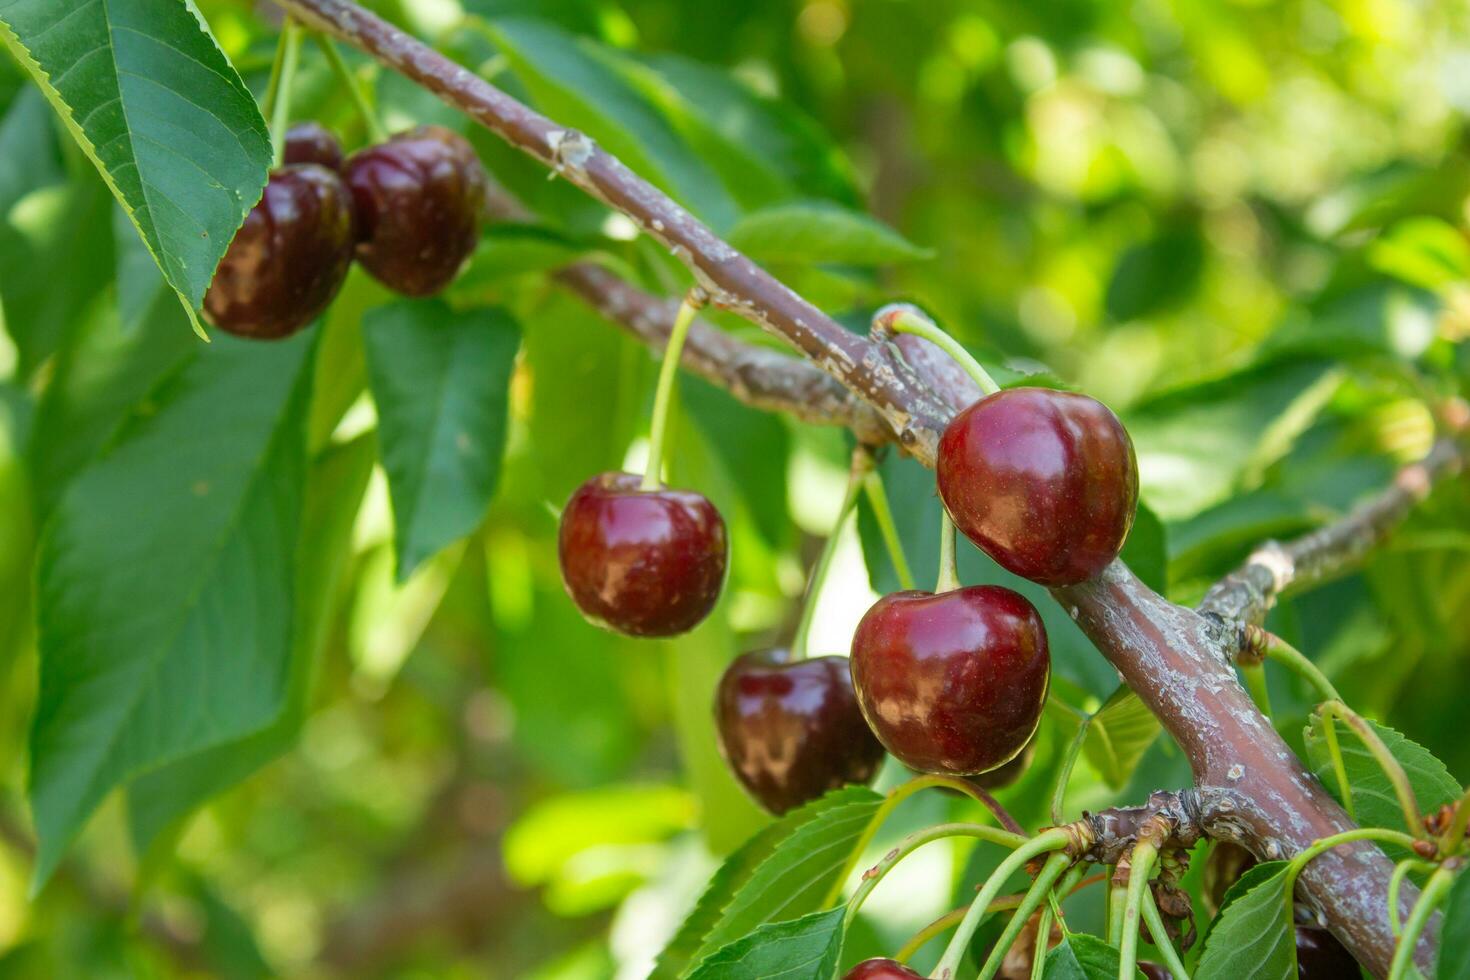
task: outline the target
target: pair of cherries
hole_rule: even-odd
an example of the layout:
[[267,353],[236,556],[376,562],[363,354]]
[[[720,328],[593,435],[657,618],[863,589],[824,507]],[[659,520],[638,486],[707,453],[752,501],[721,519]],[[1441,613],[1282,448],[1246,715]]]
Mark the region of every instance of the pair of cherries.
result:
[[[747,654],[731,664],[717,690],[715,711],[722,749],[741,782],[767,808],[779,814],[844,783],[870,780],[886,749],[915,770],[972,776],[991,772],[1017,758],[1035,732],[1046,697],[1050,663],[1044,626],[1034,606],[1017,592],[996,586],[974,586],[936,594],[912,591],[886,595],[862,618],[848,658],[823,656],[789,663],[780,651]],[[1137,465],[1130,439],[1113,412],[1086,396],[1045,389],[1019,387],[987,396],[956,416],[941,438],[936,466],[940,494],[957,527],[1005,568],[1044,585],[1067,585],[1093,577],[1116,557],[1130,528],[1137,500]],[[711,610],[721,588],[727,547],[724,526],[707,499],[684,491],[642,490],[635,476],[605,473],[580,487],[563,513],[559,552],[568,591],[590,620],[633,635],[671,635],[693,627]]]
[[338,293],[353,258],[384,285],[407,296],[428,296],[451,283],[478,240],[477,229],[488,178],[470,145],[458,134],[439,126],[419,126],[345,158],[336,138],[317,123],[301,123],[288,131],[282,165],[271,173],[261,199],[249,213],[219,265],[203,306],[207,318],[225,332],[258,339],[276,339],[291,335],[320,315]]

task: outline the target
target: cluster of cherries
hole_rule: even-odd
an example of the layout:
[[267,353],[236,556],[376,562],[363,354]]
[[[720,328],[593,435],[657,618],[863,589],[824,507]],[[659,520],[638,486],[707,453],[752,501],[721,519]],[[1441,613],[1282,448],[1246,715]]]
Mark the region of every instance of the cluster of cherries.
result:
[[[722,750],[743,786],[766,808],[779,814],[846,783],[870,781],[886,750],[917,771],[983,778],[1020,756],[1036,729],[1048,690],[1050,661],[1043,620],[1027,598],[1000,586],[972,586],[937,592],[903,591],[883,597],[862,617],[849,655],[792,660],[784,650],[752,652],[733,661],[717,688],[715,714]],[[942,436],[937,459],[938,488],[955,526],[1008,570],[1048,586],[1073,584],[1094,576],[1116,557],[1130,528],[1137,500],[1137,468],[1131,441],[1115,414],[1090,397],[1048,389],[1016,388],[986,396],[955,417]],[[596,475],[573,494],[561,517],[559,552],[566,590],[589,620],[633,636],[671,636],[690,630],[712,610],[724,581],[728,547],[725,525],[708,499],[689,491],[647,487],[630,473]]]
[[339,291],[354,257],[375,279],[409,297],[436,294],[452,281],[477,242],[477,228],[488,179],[470,144],[455,132],[438,126],[420,126],[345,157],[338,139],[318,123],[310,122],[295,125],[287,132],[282,165],[271,173],[260,201],[250,211],[223,258],[205,298],[204,311],[210,322],[226,332],[255,339],[278,339],[296,333],[323,312]]

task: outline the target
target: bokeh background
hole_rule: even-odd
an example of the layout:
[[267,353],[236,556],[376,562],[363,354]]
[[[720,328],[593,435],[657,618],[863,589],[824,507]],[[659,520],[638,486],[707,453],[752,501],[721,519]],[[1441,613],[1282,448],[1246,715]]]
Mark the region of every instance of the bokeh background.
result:
[[[560,120],[647,164],[717,228],[784,197],[822,198],[865,209],[898,233],[877,255],[813,255],[811,242],[755,239],[765,262],[856,330],[885,299],[916,300],[992,363],[1019,373],[1043,372],[1105,400],[1126,418],[1139,446],[1146,505],[1134,561],[1174,598],[1189,602],[1260,539],[1303,531],[1348,507],[1429,446],[1432,401],[1470,379],[1466,115],[1470,110],[1470,7],[1431,0],[1054,0],[1044,3],[871,0],[404,0],[369,4]],[[542,216],[536,230],[488,239],[458,292],[510,304],[526,327],[500,490],[480,532],[395,584],[386,482],[375,472],[359,512],[314,696],[294,747],[143,855],[133,853],[118,802],[103,810],[52,885],[32,898],[24,748],[36,688],[28,587],[44,473],[33,412],[66,337],[108,338],[130,311],[114,204],[9,58],[0,55],[0,948],[0,977],[346,976],[640,978],[723,855],[766,820],[723,771],[709,718],[712,684],[736,652],[782,641],[795,620],[806,569],[831,526],[845,476],[847,435],[745,410],[714,389],[685,379],[674,468],[680,482],[706,490],[730,517],[734,546],[730,587],[715,618],[677,642],[632,642],[587,627],[560,591],[554,510],[593,471],[640,463],[656,364],[648,352],[548,283],[541,270],[555,258],[591,253],[669,296],[686,282],[677,266],[601,209],[478,133],[486,165]],[[1470,495],[1451,485],[1359,573],[1280,607],[1272,625],[1322,663],[1355,706],[1414,736],[1462,775],[1470,771],[1463,702],[1470,645]],[[907,861],[866,907],[852,952],[887,950],[955,902],[976,869],[967,850],[936,846]],[[856,618],[894,581],[867,515],[847,532],[817,618],[814,648],[844,653]],[[1187,783],[1179,753],[1142,723],[1137,767],[1089,751],[1072,776],[1071,812]],[[276,43],[270,9],[222,0],[198,2],[223,47],[259,93]],[[918,577],[930,578],[938,523],[929,476],[893,457],[883,467]],[[1107,697],[1117,678],[1062,617],[1053,627],[1059,698],[1086,711]],[[1026,823],[1045,823],[1048,785],[1076,723],[1062,710],[1045,718],[1030,772],[1001,796]],[[469,129],[430,97],[354,58],[391,128],[430,119]],[[295,104],[361,144],[363,130],[321,59],[307,51]],[[323,328],[348,366],[358,318],[384,295],[357,272]],[[323,415],[318,447],[372,430],[372,406],[345,380],[346,419]],[[1298,742],[1309,699],[1287,676],[1271,676],[1279,726]],[[958,804],[937,798],[913,805],[875,845]],[[188,333],[177,311],[153,310],[142,329]],[[966,552],[966,578],[1000,577],[981,556]]]

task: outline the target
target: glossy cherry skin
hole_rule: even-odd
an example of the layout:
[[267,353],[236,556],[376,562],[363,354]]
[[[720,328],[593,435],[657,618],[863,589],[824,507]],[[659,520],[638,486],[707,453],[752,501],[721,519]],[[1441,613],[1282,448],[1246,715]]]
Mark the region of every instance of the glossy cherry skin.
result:
[[291,125],[287,131],[283,156],[285,164],[297,164],[314,163],[334,171],[340,171],[344,157],[341,144],[333,133],[316,121],[304,121]]
[[204,300],[205,316],[219,328],[235,335],[261,339],[276,339],[295,333],[324,311],[343,284],[352,258],[352,213],[349,195],[336,174],[316,164],[284,166],[271,174],[259,203],[249,212],[222,260]]
[[1095,576],[1117,556],[1132,525],[1138,497],[1137,462],[1132,442],[1118,418],[1102,404],[1084,395],[1039,388],[1005,389],[982,399],[955,416],[940,438],[936,466],[939,494],[959,530],[1007,570],[1045,586],[1071,585]]
[[1299,980],[1354,980],[1361,976],[1361,970],[1357,962],[1342,944],[1325,929],[1312,926],[1297,925],[1296,930],[1296,946]]
[[726,572],[728,548],[725,524],[715,507],[702,494],[672,489],[642,490],[638,475],[613,472],[596,475],[574,491],[561,516],[559,535],[559,556],[565,589],[586,618],[600,626],[633,636],[658,637],[685,633],[704,619],[717,602]]
[[858,963],[844,975],[843,980],[922,980],[922,975],[894,960],[885,958],[874,958]]
[[1173,975],[1167,968],[1160,964],[1147,961],[1138,961],[1136,965],[1139,971],[1149,980],[1174,980]]
[[884,746],[903,763],[920,772],[972,775],[998,768],[1021,752],[1037,728],[1049,684],[1050,660],[1045,632],[1039,613],[1025,597],[1000,586],[974,586],[937,594],[914,591],[893,593],[880,599],[863,617],[855,632],[849,664],[862,713]]
[[869,783],[883,760],[884,751],[861,714],[852,685],[846,657],[824,656],[788,663],[786,650],[750,652],[734,660],[724,673],[716,691],[715,718],[722,753],[745,789],[768,810],[778,815],[848,783]]
[[486,193],[487,175],[469,143],[453,131],[437,126],[421,126],[353,154],[344,165],[344,177],[356,204],[358,223],[357,261],[372,275],[393,290],[413,297],[438,293],[452,281],[478,241],[478,225]]

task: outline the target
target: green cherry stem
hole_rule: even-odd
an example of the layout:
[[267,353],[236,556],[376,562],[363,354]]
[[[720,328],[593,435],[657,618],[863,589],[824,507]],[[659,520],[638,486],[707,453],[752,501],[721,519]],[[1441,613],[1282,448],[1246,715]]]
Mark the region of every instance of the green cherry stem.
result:
[[[853,870],[887,818],[898,805],[911,796],[927,788],[940,787],[954,789],[980,802],[985,802],[976,795],[978,788],[965,780],[942,775],[932,774],[915,777],[891,790],[872,816],[853,848],[843,870],[833,883],[821,904],[821,908],[829,908],[836,902]],[[1025,836],[1012,833],[1004,841],[1006,846],[1015,847],[1024,842]]]
[[879,311],[874,322],[881,329],[894,333],[907,333],[929,341],[942,349],[962,367],[986,395],[994,394],[1001,389],[985,368],[957,341],[930,319],[912,307],[902,304],[897,304]]
[[942,593],[958,590],[961,586],[957,568],[956,545],[956,528],[947,511],[941,506],[941,525],[939,566],[934,593]]
[[1440,845],[1442,852],[1446,854],[1456,854],[1464,847],[1467,828],[1470,824],[1470,788],[1465,793],[1456,804],[1454,817],[1441,838]]
[[[1092,722],[1092,715],[1082,715],[1078,723],[1078,729],[1069,746],[1054,784],[1051,800],[1051,818],[1054,825],[1062,824],[1066,793],[1071,776],[1086,740],[1087,734]],[[1055,697],[1054,690],[1051,697]]]
[[291,89],[299,58],[300,30],[292,19],[288,18],[284,22],[276,56],[279,68],[274,62],[266,96],[266,111],[269,115],[269,126],[273,141],[273,168],[282,165],[285,150],[286,132],[290,115]]
[[820,594],[838,546],[842,532],[862,490],[865,478],[872,466],[872,457],[864,447],[860,446],[854,450],[846,490],[834,523],[824,543],[821,551],[810,573],[805,592],[804,603],[792,642],[790,659],[793,663],[809,657],[809,639]]
[[1145,922],[1148,926],[1155,945],[1162,957],[1174,980],[1190,980],[1189,975],[1169,936],[1151,891],[1145,890],[1143,900],[1142,911]]
[[1272,711],[1270,697],[1263,666],[1259,664],[1242,664],[1239,668],[1246,686],[1257,706],[1269,720],[1272,716]]
[[1010,877],[1031,859],[1041,854],[1064,849],[1070,844],[1070,836],[1066,829],[1052,828],[1023,843],[1004,859],[986,881],[953,935],[940,960],[929,976],[933,978],[952,978],[976,930],[982,921],[990,904]]
[[1408,849],[1412,847],[1416,839],[1404,832],[1381,828],[1355,828],[1317,841],[1292,858],[1284,872],[1284,891],[1289,921],[1293,909],[1295,883],[1301,872],[1315,857],[1328,850],[1343,844],[1363,840],[1394,843]]
[[1420,936],[1423,932],[1433,911],[1441,904],[1454,880],[1454,873],[1444,867],[1440,867],[1431,875],[1413,908],[1395,949],[1387,980],[1399,980],[1410,975],[1415,947]]
[[[1048,858],[999,938],[994,945],[976,980],[991,980],[999,970],[1006,954],[1032,914],[1051,890],[1053,884],[1072,863],[1072,858],[1064,852],[1055,852]],[[1045,944],[1038,932],[1038,943]]]
[[1033,959],[1030,980],[1042,980],[1044,973],[1054,912],[1051,904],[1052,896],[1048,895],[1048,904],[1042,909],[1038,918],[1037,939],[1033,951]]
[[1387,896],[1388,912],[1392,931],[1395,936],[1400,935],[1402,930],[1399,906],[1399,897],[1405,877],[1412,871],[1431,872],[1438,866],[1433,863],[1412,858],[1406,858],[1396,865],[1390,879]]
[[1111,945],[1117,946],[1121,940],[1126,902],[1126,885],[1110,884],[1106,892],[1106,916],[1107,926],[1106,941]]
[[[968,906],[961,906],[939,917],[919,931],[894,954],[892,958],[899,963],[905,963],[930,941],[961,921],[968,910]],[[1018,907],[1024,896],[1015,895],[997,899],[991,903],[990,912],[1004,911]]]
[[351,98],[357,111],[361,118],[371,142],[380,143],[386,140],[387,135],[373,108],[369,102],[361,84],[329,37],[323,34],[317,33],[314,38],[332,69]]
[[[1332,727],[1334,718],[1342,720],[1356,735],[1373,756],[1393,787],[1404,816],[1407,827],[1416,838],[1425,839],[1427,834],[1414,790],[1403,768],[1367,721],[1340,700],[1329,700],[1319,705],[1315,713],[1325,727]],[[1350,795],[1350,790],[1345,785],[1344,793]]]
[[[937,840],[953,837],[971,837],[1008,847],[1023,848],[1032,843],[1009,832],[985,825],[969,823],[943,823],[912,833],[886,854],[880,862],[863,873],[861,882],[847,903],[846,922],[851,923],[866,898],[894,866],[918,848]],[[987,904],[994,899],[996,888],[985,900]]]
[[1121,926],[1121,948],[1119,975],[1120,980],[1133,980],[1135,973],[1143,898],[1157,853],[1157,846],[1150,840],[1141,836],[1132,849],[1126,894]]
[[697,313],[708,302],[702,289],[695,288],[686,293],[676,314],[665,348],[656,390],[650,436],[648,461],[641,485],[642,490],[655,490],[662,486],[662,461],[664,444],[679,362],[686,337]]
[[1310,684],[1324,701],[1342,701],[1341,696],[1323,672],[1300,651],[1280,637],[1258,626],[1248,625],[1246,629],[1244,642],[1242,646],[1242,670],[1248,665],[1244,661],[1248,659],[1258,662],[1260,658],[1269,658],[1285,666]]
[[867,476],[864,482],[864,488],[890,560],[893,566],[901,589],[908,591],[915,589],[915,582],[895,524],[881,475],[875,467]]

